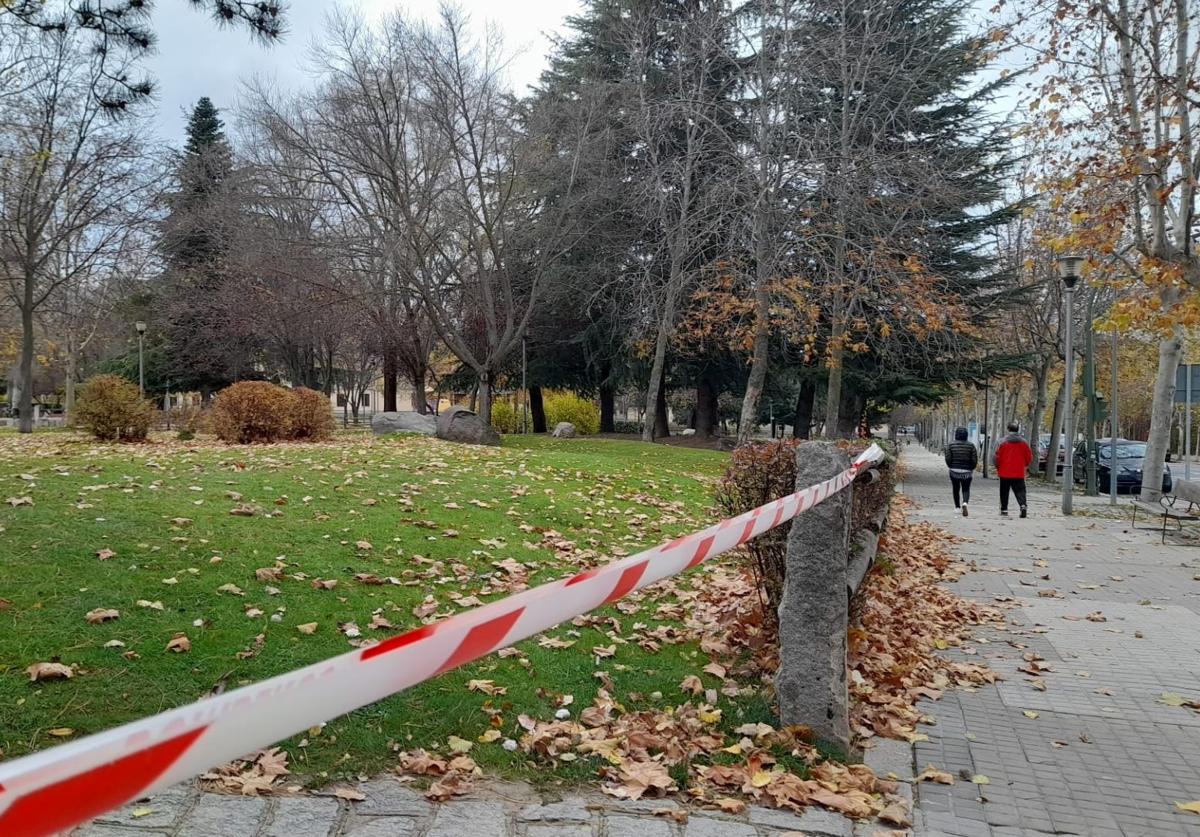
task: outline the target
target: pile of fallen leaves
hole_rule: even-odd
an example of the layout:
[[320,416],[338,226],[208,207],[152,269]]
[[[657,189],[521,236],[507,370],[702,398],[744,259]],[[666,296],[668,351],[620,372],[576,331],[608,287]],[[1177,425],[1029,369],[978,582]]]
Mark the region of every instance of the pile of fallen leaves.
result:
[[921,698],[938,699],[949,685],[971,688],[997,680],[999,676],[984,665],[950,661],[937,652],[959,646],[971,636],[972,627],[985,624],[1003,625],[1000,610],[961,598],[939,584],[959,578],[967,568],[953,556],[949,546],[956,539],[926,522],[909,523],[904,514],[905,499],[896,498],[880,548],[880,557],[856,597],[849,637],[850,690],[855,701],[851,719],[852,732],[862,740],[877,736],[913,741],[920,737],[914,730],[921,717],[916,705]]
[[216,792],[251,796],[298,792],[301,788],[298,784],[284,785],[285,778],[290,774],[287,764],[288,754],[276,746],[246,756],[200,775],[201,783],[205,790]]
[[[432,780],[426,795],[440,801],[469,792],[481,772],[470,753],[477,746],[498,746],[527,755],[534,763],[550,765],[583,761],[594,765],[602,792],[621,799],[657,798],[681,792],[701,806],[739,814],[749,802],[793,810],[816,804],[855,818],[879,817],[885,823],[903,827],[909,824],[908,804],[897,794],[895,782],[877,777],[867,767],[826,760],[814,745],[810,729],[798,726],[779,729],[763,722],[732,725],[724,716],[721,701],[766,693],[777,652],[766,639],[760,619],[759,592],[742,566],[718,562],[682,578],[669,579],[614,604],[618,612],[634,619],[649,617],[660,623],[656,627],[637,621],[624,625],[619,617],[591,614],[573,620],[573,626],[605,630],[614,641],[635,642],[652,652],[662,645],[697,642],[701,653],[696,672],[678,683],[678,705],[649,709],[631,708],[647,697],[635,692],[621,693],[608,670],[593,673],[601,685],[590,706],[579,708],[571,695],[544,694],[552,706],[552,717],[517,716],[515,725],[497,708],[491,709],[493,726],[475,741],[452,736],[444,747],[403,752],[396,772]],[[489,680],[471,680],[468,689],[503,697],[504,687]],[[580,552],[564,539],[558,554],[575,564],[581,560]],[[552,634],[538,640],[543,647],[565,647],[575,642]],[[699,674],[719,678],[720,687],[706,687]],[[606,647],[593,648],[598,662],[610,654]],[[501,657],[521,653],[516,649],[502,649]]]

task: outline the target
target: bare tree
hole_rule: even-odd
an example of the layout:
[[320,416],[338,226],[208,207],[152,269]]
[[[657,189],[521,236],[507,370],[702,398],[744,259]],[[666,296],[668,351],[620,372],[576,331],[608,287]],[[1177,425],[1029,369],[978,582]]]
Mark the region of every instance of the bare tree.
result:
[[81,55],[71,35],[25,37],[15,45],[36,69],[37,83],[19,95],[1,100],[5,130],[0,136],[0,269],[5,291],[21,313],[20,403],[20,432],[32,432],[31,388],[36,314],[57,291],[92,274],[97,265],[118,252],[130,229],[139,219],[146,191],[144,159],[132,123],[115,124],[106,118],[103,106],[90,94],[100,72],[97,60]]
[[[1090,257],[1090,279],[1113,279],[1126,290],[1120,309],[1125,320],[1159,335],[1158,363],[1144,472],[1153,475],[1163,467],[1170,440],[1176,368],[1182,357],[1185,324],[1200,288],[1200,255],[1196,251],[1197,183],[1200,173],[1200,99],[1195,82],[1200,66],[1200,45],[1194,29],[1196,6],[1189,0],[1103,0],[1090,6],[1063,3],[1035,7],[1018,33],[1032,38],[1045,69],[1029,109],[1037,115],[1033,125],[1055,144],[1054,200],[1069,209],[1076,226],[1056,242],[1056,250]],[[1142,497],[1152,501],[1162,490],[1155,480],[1142,483]]]
[[[500,42],[493,30],[483,42],[472,40],[462,14],[444,7],[437,25],[418,24],[397,14],[376,30],[347,15],[333,18],[328,43],[318,51],[319,88],[287,104],[259,88],[252,107],[265,130],[304,160],[302,176],[320,179],[369,232],[386,305],[397,325],[413,315],[416,299],[440,338],[479,379],[481,416],[490,419],[490,394],[495,375],[519,344],[538,300],[549,265],[562,254],[568,229],[543,223],[549,197],[531,188],[526,178],[542,150],[535,139],[521,134],[518,103],[505,92]],[[532,242],[526,233],[536,225],[540,236]],[[555,197],[571,194],[570,182]],[[384,360],[399,355],[394,346]]]
[[727,232],[734,192],[729,188],[734,171],[733,111],[730,94],[734,76],[727,7],[724,2],[686,3],[669,16],[659,15],[662,10],[651,6],[629,15],[624,34],[630,59],[626,80],[635,116],[632,127],[637,147],[633,155],[640,161],[633,174],[641,188],[639,197],[651,225],[638,249],[639,276],[634,279],[642,294],[651,344],[650,371],[645,400],[643,440],[652,441],[666,416],[660,416],[668,345],[676,329],[682,299],[690,283],[719,250],[715,245]]

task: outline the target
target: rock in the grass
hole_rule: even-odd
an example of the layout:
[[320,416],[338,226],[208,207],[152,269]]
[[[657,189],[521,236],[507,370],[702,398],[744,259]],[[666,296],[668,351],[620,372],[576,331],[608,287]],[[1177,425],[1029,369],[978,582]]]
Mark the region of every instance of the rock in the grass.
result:
[[437,422],[434,416],[420,414],[414,411],[402,411],[400,412],[384,412],[375,414],[371,421],[372,432],[376,435],[383,435],[402,432],[434,436],[437,429]]
[[574,424],[565,421],[557,423],[551,435],[556,438],[575,438],[577,435],[577,430]]
[[438,438],[449,441],[471,444],[501,446],[501,435],[475,413],[464,407],[452,407],[440,414],[437,420],[436,433]]

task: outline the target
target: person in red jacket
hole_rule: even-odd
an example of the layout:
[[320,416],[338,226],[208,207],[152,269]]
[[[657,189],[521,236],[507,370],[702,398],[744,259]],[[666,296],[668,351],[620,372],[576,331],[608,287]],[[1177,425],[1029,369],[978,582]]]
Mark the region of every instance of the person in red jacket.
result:
[[1010,489],[1015,495],[1020,508],[1020,518],[1026,518],[1027,514],[1025,477],[1029,466],[1033,460],[1032,450],[1027,442],[1019,433],[1019,425],[1014,422],[1007,425],[1008,434],[1004,440],[997,448],[993,456],[993,463],[1000,481],[1000,514],[1007,517]]

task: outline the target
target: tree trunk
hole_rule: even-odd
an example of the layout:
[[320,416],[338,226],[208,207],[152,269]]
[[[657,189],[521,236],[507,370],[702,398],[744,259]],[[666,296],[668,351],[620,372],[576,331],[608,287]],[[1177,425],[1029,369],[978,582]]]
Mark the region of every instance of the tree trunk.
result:
[[826,397],[826,411],[823,432],[824,438],[836,438],[840,421],[840,413],[842,402],[844,353],[840,346],[834,347],[829,361],[828,378]]
[[768,367],[769,329],[769,295],[766,288],[766,278],[761,276],[756,283],[755,296],[755,319],[753,355],[738,426],[737,445],[747,442],[758,425],[758,411]]
[[478,390],[479,394],[478,408],[477,412],[480,417],[485,423],[490,425],[491,417],[491,378],[488,370],[483,371],[485,372],[480,373]]
[[709,438],[714,435],[717,425],[717,392],[709,379],[701,379],[696,388],[695,428],[697,437]]
[[540,386],[531,386],[528,390],[528,395],[532,426],[533,433],[547,433],[547,427],[542,390]]
[[666,394],[665,379],[660,381],[660,384],[655,402],[655,409],[653,427],[653,438],[664,438],[670,436],[668,413],[668,409],[666,399]]
[[810,439],[816,392],[816,382],[804,381],[800,384],[793,425],[793,437],[800,439]]
[[664,315],[664,320],[660,321],[656,341],[656,346],[648,385],[642,435],[643,441],[652,442],[655,437],[655,432],[659,425],[658,407],[665,377],[665,354],[670,331]]
[[[851,439],[857,436],[865,407],[865,397],[840,385],[840,403],[836,413],[836,422],[832,431],[832,438]],[[826,436],[831,437],[831,430],[827,425]],[[832,394],[826,397],[831,398]]]
[[394,412],[398,410],[397,392],[398,388],[399,366],[395,351],[389,347],[384,351],[382,375],[383,379],[383,406],[385,412]]
[[1062,435],[1062,428],[1064,417],[1063,411],[1066,386],[1065,382],[1060,385],[1059,391],[1054,403],[1049,440],[1048,441],[1046,471],[1044,477],[1046,481],[1052,483],[1057,482],[1057,465],[1058,449]]
[[66,376],[64,390],[64,413],[65,423],[69,424],[71,420],[75,402],[76,378],[76,355],[72,347],[68,351]]
[[20,388],[19,399],[19,433],[33,433],[33,416],[32,412],[33,394],[34,328],[32,297],[32,285],[27,282],[26,305],[21,307],[22,330],[22,338],[19,371]]
[[1183,352],[1182,330],[1177,326],[1173,333],[1160,341],[1158,368],[1154,386],[1150,428],[1143,465],[1143,478],[1140,496],[1144,502],[1156,502],[1161,495],[1161,476],[1169,443],[1171,417],[1174,409],[1175,382],[1176,372]]
[[600,411],[600,432],[605,433],[611,433],[615,432],[615,424],[614,420],[615,410],[615,394],[612,385],[601,385],[599,389]]
[[419,414],[424,415],[428,413],[428,408],[425,389],[425,384],[426,372],[423,366],[422,368],[413,372],[410,376],[410,382],[412,386],[411,404],[414,410]]
[[1034,477],[1038,476],[1038,458],[1037,453],[1040,440],[1041,426],[1045,414],[1048,385],[1050,360],[1046,360],[1038,369],[1035,378],[1035,394],[1028,432],[1030,444],[1036,454],[1029,468],[1029,475]]

